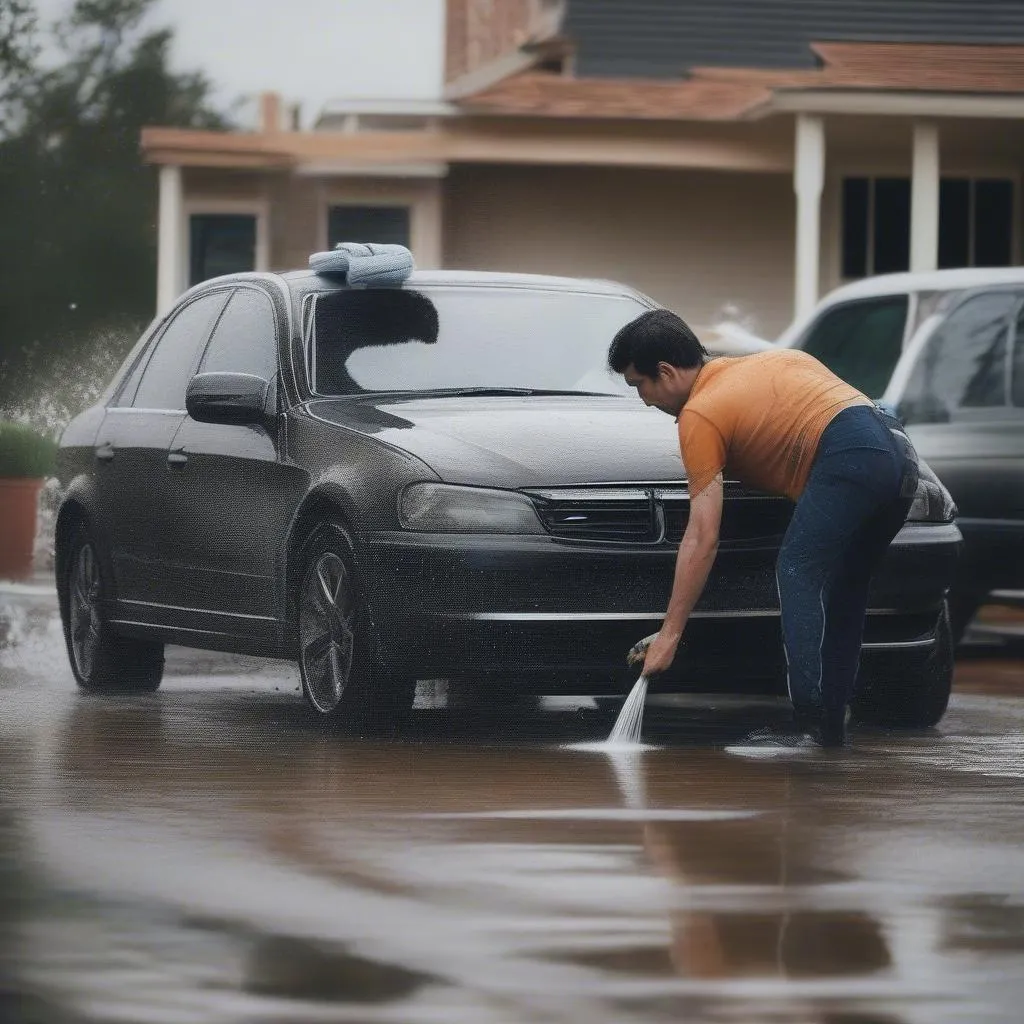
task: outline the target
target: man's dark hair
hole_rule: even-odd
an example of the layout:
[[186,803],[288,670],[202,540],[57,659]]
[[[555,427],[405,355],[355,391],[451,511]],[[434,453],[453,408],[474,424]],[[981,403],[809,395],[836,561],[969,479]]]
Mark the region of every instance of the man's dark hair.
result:
[[642,375],[653,378],[658,376],[658,363],[665,362],[683,369],[690,369],[701,365],[708,359],[708,353],[687,324],[675,313],[666,309],[655,309],[643,313],[620,329],[611,343],[608,354],[608,366],[613,372],[622,373],[631,365]]

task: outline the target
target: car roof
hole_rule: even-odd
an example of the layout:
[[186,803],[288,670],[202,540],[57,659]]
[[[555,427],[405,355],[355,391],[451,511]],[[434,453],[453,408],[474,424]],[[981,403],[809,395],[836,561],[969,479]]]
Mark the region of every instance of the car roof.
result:
[[822,301],[821,305],[852,299],[907,292],[960,290],[992,284],[1019,283],[1024,282],[1024,267],[1004,267],[1000,268],[967,268],[949,269],[925,272],[907,272],[874,276],[839,287],[828,293]]
[[[417,270],[406,280],[405,287],[416,288],[453,286],[470,287],[505,287],[551,291],[580,292],[613,296],[628,296],[650,306],[657,305],[648,296],[623,283],[604,279],[567,277],[551,275],[455,270]],[[293,290],[303,291],[310,290],[309,286],[328,288],[343,286],[343,282],[306,270],[296,270],[279,274]]]

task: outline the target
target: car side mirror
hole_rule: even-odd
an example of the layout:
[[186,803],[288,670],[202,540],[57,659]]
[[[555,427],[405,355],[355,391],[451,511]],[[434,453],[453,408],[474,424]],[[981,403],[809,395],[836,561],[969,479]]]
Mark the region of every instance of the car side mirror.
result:
[[199,422],[227,424],[264,424],[268,421],[267,402],[270,383],[262,377],[245,373],[211,372],[197,374],[190,381],[186,390],[186,408],[190,417]]

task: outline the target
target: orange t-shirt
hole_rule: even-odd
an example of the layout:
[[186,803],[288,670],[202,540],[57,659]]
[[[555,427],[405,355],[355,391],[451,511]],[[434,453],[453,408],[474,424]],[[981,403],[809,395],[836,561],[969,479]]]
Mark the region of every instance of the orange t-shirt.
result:
[[846,407],[874,404],[860,392],[844,382],[810,354],[797,350],[784,349],[739,357],[714,359],[701,369],[678,421],[681,451],[692,495],[698,494],[721,472],[753,488],[797,499],[804,489],[821,436],[832,419]]

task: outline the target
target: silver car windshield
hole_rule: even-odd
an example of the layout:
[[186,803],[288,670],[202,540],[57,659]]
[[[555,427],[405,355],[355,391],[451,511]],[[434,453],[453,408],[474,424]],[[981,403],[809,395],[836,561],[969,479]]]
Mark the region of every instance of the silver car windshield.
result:
[[308,323],[306,348],[312,392],[327,396],[388,392],[414,392],[504,389],[632,394],[619,375],[607,371],[607,350],[617,330],[649,307],[630,295],[477,286],[473,287],[438,287],[421,291],[405,289],[356,289],[318,294]]

